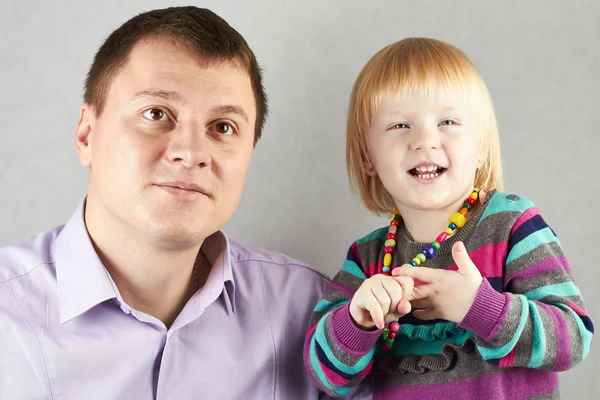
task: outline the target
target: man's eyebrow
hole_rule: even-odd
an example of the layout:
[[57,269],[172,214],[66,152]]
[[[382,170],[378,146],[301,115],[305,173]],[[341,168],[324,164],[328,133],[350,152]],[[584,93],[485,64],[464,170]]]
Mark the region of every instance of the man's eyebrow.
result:
[[212,111],[216,113],[229,114],[235,114],[241,117],[248,123],[249,119],[246,113],[242,107],[237,105],[220,105],[222,106],[217,106],[212,109]]
[[142,97],[158,97],[167,100],[182,103],[186,103],[186,100],[178,92],[174,91],[165,90],[156,88],[148,88],[150,89],[145,89],[137,92],[132,96],[132,100]]

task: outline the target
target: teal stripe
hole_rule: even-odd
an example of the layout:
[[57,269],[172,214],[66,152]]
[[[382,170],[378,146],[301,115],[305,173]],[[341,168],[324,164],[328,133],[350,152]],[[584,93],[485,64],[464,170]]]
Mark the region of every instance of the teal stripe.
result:
[[539,287],[535,289],[524,294],[529,300],[539,300],[551,295],[561,297],[578,296],[582,296],[579,288],[571,281],[566,282]]
[[504,212],[510,212],[523,213],[528,209],[534,207],[534,204],[530,201],[522,197],[518,196],[518,200],[508,200],[507,197],[514,194],[510,193],[497,192],[490,200],[482,216],[478,222],[477,226],[486,218],[492,215]]
[[377,239],[385,240],[386,237],[389,230],[389,227],[383,227],[372,232],[366,236],[357,240],[356,243],[359,244],[363,244],[370,241]]
[[547,346],[544,325],[536,305],[530,302],[529,304],[534,330],[533,342],[530,359],[528,366],[530,368],[539,368],[543,363],[546,352],[546,348]]
[[522,295],[517,295],[517,296],[521,302],[521,307],[522,307],[520,319],[516,330],[512,339],[505,345],[499,348],[490,348],[477,346],[482,357],[486,360],[494,359],[498,359],[505,356],[510,353],[515,346],[521,335],[524,329],[526,323],[529,316],[529,309],[527,299]]
[[327,359],[339,370],[347,374],[356,375],[366,368],[373,356],[375,345],[367,354],[360,358],[354,366],[349,366],[338,359],[333,353],[327,342],[327,338],[325,332],[325,320],[330,318],[331,313],[326,317],[321,319],[318,324],[314,336],[321,346],[326,355]]
[[[461,346],[471,337],[473,337],[473,332],[465,331],[461,334],[452,336],[448,338],[431,341],[430,340],[412,339],[402,336],[397,336],[394,342],[391,352],[394,356],[407,356],[411,355],[420,356],[431,354],[436,355],[443,354],[443,346],[450,344]],[[382,348],[380,351],[385,352]]]
[[314,309],[314,312],[324,312],[344,304],[348,302],[348,300],[342,300],[334,302],[325,299],[321,299],[317,304]]
[[577,324],[583,346],[582,361],[587,357],[590,351],[592,338],[593,338],[593,332],[588,331],[580,317],[574,310],[565,304],[561,303],[554,303],[553,305],[568,311],[574,318]]
[[420,325],[402,324],[398,334],[409,339],[421,339],[427,341],[432,341],[446,338],[457,335],[462,335],[465,331],[465,329],[458,327],[456,323],[452,322],[442,322],[430,325]]
[[[337,394],[341,395],[345,395],[350,392],[354,388],[348,387],[340,387],[332,385],[327,379],[324,372],[322,370],[318,358],[316,354],[316,339],[314,335],[311,341],[309,355],[312,369],[316,375],[316,377],[322,385],[330,391]],[[321,322],[324,320],[322,318]]]
[[507,258],[506,263],[507,264],[517,259],[542,245],[557,242],[560,247],[560,242],[549,227],[547,227],[531,234],[514,245]]
[[346,272],[360,279],[365,280],[366,276],[363,270],[354,262],[350,260],[346,259],[343,264],[342,269],[342,271]]

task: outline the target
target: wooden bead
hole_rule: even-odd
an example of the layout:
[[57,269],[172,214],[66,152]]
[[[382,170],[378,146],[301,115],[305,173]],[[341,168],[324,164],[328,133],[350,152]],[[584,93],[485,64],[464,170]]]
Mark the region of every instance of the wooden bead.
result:
[[440,244],[444,242],[447,238],[448,237],[448,233],[447,232],[443,232],[436,238],[436,242],[440,243]]
[[465,217],[463,214],[459,213],[455,213],[450,216],[448,222],[453,223],[458,227],[456,228],[461,228],[465,225],[466,221]]
[[383,261],[384,266],[388,266],[388,268],[391,264],[392,259],[392,255],[389,253],[387,254],[385,254]]
[[[436,255],[436,251],[435,246],[427,244],[429,245],[425,245],[422,249],[422,255],[428,259],[432,259]],[[436,243],[438,242],[433,242]]]

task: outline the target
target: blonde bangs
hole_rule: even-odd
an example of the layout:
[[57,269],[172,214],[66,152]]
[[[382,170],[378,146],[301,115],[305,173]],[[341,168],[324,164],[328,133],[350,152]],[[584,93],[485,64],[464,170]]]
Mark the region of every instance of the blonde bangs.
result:
[[346,158],[348,174],[351,186],[359,191],[362,201],[368,209],[377,214],[390,212],[395,206],[393,200],[377,176],[371,176],[366,173],[365,166],[369,159],[366,137],[366,133],[372,118],[376,115],[381,105],[385,101],[435,95],[439,96],[464,94],[479,117],[481,129],[481,157],[483,164],[477,172],[475,185],[483,190],[502,189],[502,177],[499,139],[492,101],[484,81],[475,67],[462,51],[453,46],[434,39],[422,38],[410,38],[392,44],[382,49],[372,57],[359,74],[353,88],[350,100],[347,128]]

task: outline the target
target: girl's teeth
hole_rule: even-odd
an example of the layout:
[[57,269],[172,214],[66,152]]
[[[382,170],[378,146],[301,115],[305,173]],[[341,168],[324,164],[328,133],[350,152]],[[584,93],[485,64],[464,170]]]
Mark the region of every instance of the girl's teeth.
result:
[[420,166],[416,168],[417,171],[421,173],[425,173],[429,172],[430,173],[435,171],[439,168],[438,167],[433,165],[428,165],[430,166]]
[[432,174],[420,174],[416,176],[423,179],[431,179],[440,175],[440,173],[436,173]]

